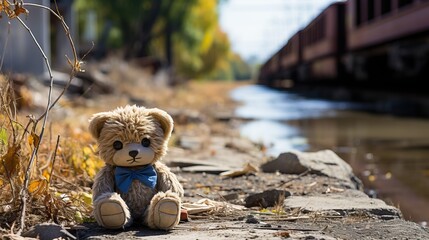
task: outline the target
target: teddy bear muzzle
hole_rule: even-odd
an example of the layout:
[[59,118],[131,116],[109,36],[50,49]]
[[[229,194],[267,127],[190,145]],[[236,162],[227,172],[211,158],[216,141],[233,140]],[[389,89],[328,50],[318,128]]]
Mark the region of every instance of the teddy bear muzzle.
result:
[[155,155],[154,151],[149,147],[145,147],[143,146],[139,143],[128,143],[121,149],[116,151],[116,152],[113,157],[113,162],[118,166],[128,167],[146,165],[152,163],[153,159],[154,159]]

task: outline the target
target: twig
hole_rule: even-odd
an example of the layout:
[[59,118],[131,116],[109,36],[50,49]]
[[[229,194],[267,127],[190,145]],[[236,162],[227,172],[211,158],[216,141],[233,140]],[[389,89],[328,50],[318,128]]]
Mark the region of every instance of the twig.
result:
[[65,22],[62,16],[50,8],[39,4],[29,3],[23,3],[23,6],[28,6],[41,8],[50,11],[55,17],[59,19],[61,23],[67,37],[69,41],[72,51],[74,60],[72,64],[70,60],[66,55],[66,57],[72,68],[69,79],[56,99],[52,101],[52,103],[47,109],[36,121],[37,122],[41,120],[46,115],[48,111],[52,109],[63,95],[64,95],[66,91],[69,87],[76,73],[76,72],[81,71],[80,67],[81,63],[78,60],[76,49],[73,40],[72,41],[70,30],[68,26]]
[[307,170],[300,174],[296,177],[290,179],[280,184],[279,187],[282,187],[286,185],[286,184],[296,180],[308,174],[308,173],[312,170],[308,169]]
[[0,71],[1,71],[3,64],[5,56],[7,46],[10,32],[10,23],[8,20],[8,27],[7,36],[4,44],[3,51],[0,63]]
[[25,219],[26,204],[28,187],[30,176],[31,169],[35,158],[37,155],[44,134],[46,123],[48,118],[49,112],[58,101],[63,95],[70,85],[73,79],[76,72],[80,70],[80,62],[78,62],[77,54],[76,49],[72,40],[69,28],[65,22],[62,16],[57,13],[50,8],[42,5],[29,3],[24,3],[23,5],[36,7],[44,9],[50,11],[53,15],[59,19],[64,29],[71,46],[74,59],[73,65],[68,58],[67,58],[72,68],[69,80],[64,88],[57,98],[56,98],[51,105],[51,100],[53,85],[53,77],[51,68],[47,57],[31,30],[18,16],[17,19],[21,24],[29,33],[37,46],[43,57],[49,73],[50,81],[48,96],[47,106],[45,112],[37,119],[33,123],[33,128],[32,132],[34,132],[39,121],[43,119],[43,124],[39,136],[39,140],[33,151],[27,168],[25,174],[24,186],[21,190],[20,195],[21,202],[20,221],[20,226],[18,232],[20,235],[25,225],[24,217]]
[[[20,236],[25,226],[25,219],[26,205],[28,193],[28,187],[30,179],[31,168],[36,157],[43,137],[46,124],[48,118],[49,108],[51,104],[51,98],[53,86],[53,79],[52,72],[49,61],[47,57],[33,33],[29,27],[18,17],[17,18],[18,20],[24,28],[28,31],[32,38],[34,42],[37,46],[42,55],[49,72],[50,80],[50,84],[49,88],[48,95],[47,107],[44,115],[42,127],[39,136],[39,140],[35,146],[32,152],[29,162],[28,166],[25,172],[24,184],[20,192],[21,205],[20,206],[20,216],[19,214],[20,223],[19,228],[17,234]],[[33,133],[37,125],[38,121],[36,121],[33,126]]]
[[57,140],[55,148],[53,154],[52,166],[50,174],[49,182],[48,187],[50,186],[52,181],[54,169],[55,159],[56,161],[56,155],[58,148],[60,139],[60,135],[58,135],[57,138]]
[[310,219],[310,217],[308,216],[300,216],[296,217],[278,217],[268,218],[264,218],[263,221],[293,221],[305,219]]
[[268,227],[260,226],[262,227],[257,227],[254,229],[259,229],[276,230],[293,231],[301,231],[305,232],[312,231],[320,231],[323,229],[318,229],[302,228],[291,228],[275,227]]
[[59,179],[65,183],[66,183],[76,188],[81,190],[80,186],[79,186],[76,184],[69,181],[68,181],[59,175],[58,175],[54,173],[53,174],[55,175],[52,175]]

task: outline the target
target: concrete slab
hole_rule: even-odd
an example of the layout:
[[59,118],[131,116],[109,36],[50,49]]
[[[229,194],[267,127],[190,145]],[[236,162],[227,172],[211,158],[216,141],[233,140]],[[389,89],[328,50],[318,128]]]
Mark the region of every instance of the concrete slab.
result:
[[355,212],[366,212],[369,214],[385,218],[388,216],[395,217],[401,217],[401,213],[397,208],[388,205],[383,201],[379,199],[374,199],[362,194],[358,191],[353,190],[349,190],[342,194],[330,194],[315,196],[292,196],[285,199],[284,206],[291,209],[299,208],[303,211],[312,212],[319,212],[334,211],[339,213],[342,215],[346,215]]
[[300,174],[306,171],[317,174],[335,178],[347,181],[354,185],[354,188],[358,189],[362,188],[362,183],[354,174],[351,166],[331,150],[323,150],[316,152],[307,152],[293,151],[282,153],[277,158],[262,165],[261,168],[264,172],[278,172],[286,174]]

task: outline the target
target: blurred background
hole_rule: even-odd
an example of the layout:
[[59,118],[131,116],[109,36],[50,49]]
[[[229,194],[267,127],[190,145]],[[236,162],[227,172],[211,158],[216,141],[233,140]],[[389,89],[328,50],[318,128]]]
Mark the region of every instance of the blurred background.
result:
[[[78,52],[88,66],[88,72],[80,74],[70,91],[89,97],[101,93],[111,94],[115,89],[105,77],[114,66],[124,69],[115,80],[120,82],[128,69],[124,63],[143,69],[153,85],[162,84],[172,88],[193,81],[246,81],[245,85],[231,91],[231,97],[242,103],[235,111],[236,116],[249,120],[239,126],[243,135],[266,146],[272,157],[289,150],[313,151],[330,148],[351,164],[356,173],[365,183],[365,192],[372,197],[379,197],[401,209],[405,218],[426,225],[429,217],[429,104],[426,83],[429,76],[429,0],[352,0],[344,1],[322,0],[139,0],[126,1],[96,0],[52,1],[34,1],[59,10],[68,24]],[[30,73],[46,80],[47,69],[26,30],[15,26],[19,23],[0,20],[1,68],[3,73]],[[25,21],[39,40],[55,71],[57,84],[61,83],[61,74],[68,65],[64,55],[71,56],[67,39],[60,30],[62,26],[45,11],[28,7],[30,13]],[[109,61],[111,65],[102,64],[92,71],[91,64]],[[132,89],[137,80],[129,84]],[[134,99],[138,103],[145,102]]]

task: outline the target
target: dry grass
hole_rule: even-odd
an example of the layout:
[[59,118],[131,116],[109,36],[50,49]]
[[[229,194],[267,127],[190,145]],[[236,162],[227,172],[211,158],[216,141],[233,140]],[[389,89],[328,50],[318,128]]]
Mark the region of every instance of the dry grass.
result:
[[[90,219],[91,209],[91,202],[90,189],[92,178],[103,163],[94,153],[91,147],[93,141],[88,133],[69,126],[61,126],[64,130],[64,137],[51,137],[43,139],[40,144],[39,151],[34,164],[30,170],[30,178],[28,187],[29,199],[29,206],[26,213],[31,217],[26,217],[38,222],[52,220],[58,223],[72,224]],[[24,179],[32,152],[40,139],[35,133],[36,129],[31,129],[19,123],[29,120],[24,116],[20,116],[14,108],[12,91],[8,84],[3,84],[1,93],[0,126],[0,152],[1,156],[0,175],[0,220],[2,228],[11,228],[17,220],[20,204],[19,194],[23,187]]]

